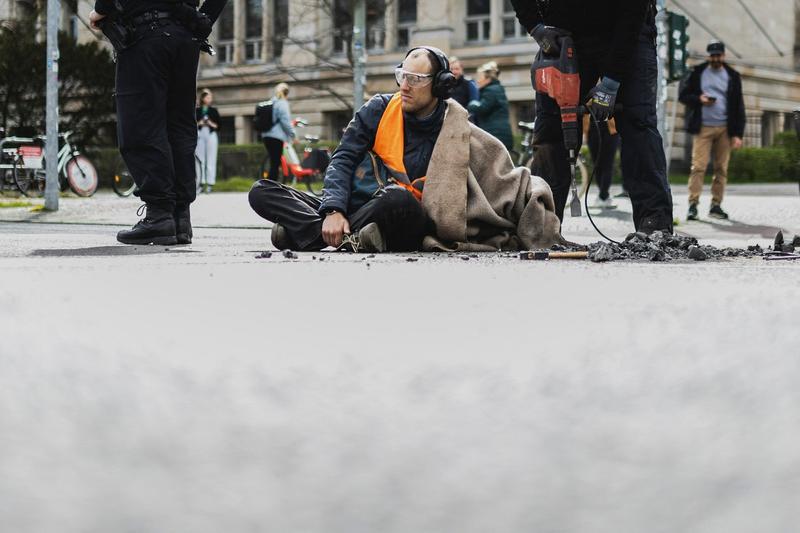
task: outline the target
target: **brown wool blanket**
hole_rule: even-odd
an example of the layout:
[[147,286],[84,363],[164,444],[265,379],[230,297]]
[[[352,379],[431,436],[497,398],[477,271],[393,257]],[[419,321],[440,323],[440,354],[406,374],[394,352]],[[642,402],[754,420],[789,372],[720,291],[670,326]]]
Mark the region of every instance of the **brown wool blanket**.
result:
[[504,145],[497,139],[469,122],[467,111],[451,99],[448,104],[443,125],[429,163],[422,201],[423,207],[435,224],[437,234],[424,237],[423,247],[424,251],[488,251],[548,248],[564,241],[560,234],[560,223],[554,211],[554,202],[549,185],[540,177],[531,175],[528,168],[514,166]]

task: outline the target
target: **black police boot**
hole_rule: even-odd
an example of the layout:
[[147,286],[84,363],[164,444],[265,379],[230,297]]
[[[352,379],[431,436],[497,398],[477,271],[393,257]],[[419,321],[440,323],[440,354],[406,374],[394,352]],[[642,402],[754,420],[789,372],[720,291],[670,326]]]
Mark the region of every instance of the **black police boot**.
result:
[[648,235],[656,231],[661,231],[666,234],[673,234],[673,221],[661,216],[649,216],[642,218],[637,231],[638,231],[648,234]]
[[152,244],[159,245],[173,245],[177,243],[175,223],[172,211],[157,207],[153,205],[143,205],[137,211],[137,215],[141,216],[142,209],[146,207],[147,211],[146,216],[136,224],[135,224],[131,230],[123,230],[117,233],[117,240],[123,244],[142,245]]
[[190,216],[190,208],[189,204],[178,204],[174,212],[174,216],[176,231],[177,244],[191,244],[193,235]]

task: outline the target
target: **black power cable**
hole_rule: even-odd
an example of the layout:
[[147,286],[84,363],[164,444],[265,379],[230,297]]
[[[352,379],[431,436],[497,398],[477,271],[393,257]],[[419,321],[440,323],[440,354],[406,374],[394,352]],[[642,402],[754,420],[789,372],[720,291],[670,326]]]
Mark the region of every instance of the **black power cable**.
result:
[[608,241],[614,244],[621,245],[621,243],[610,238],[601,231],[595,223],[589,210],[588,203],[589,190],[598,167],[598,162],[603,148],[602,135],[598,121],[592,112],[587,106],[586,110],[589,114],[591,118],[591,122],[596,129],[598,136],[598,148],[596,156],[593,160],[593,167],[592,172],[589,177],[584,196],[584,206],[590,222],[599,235]]

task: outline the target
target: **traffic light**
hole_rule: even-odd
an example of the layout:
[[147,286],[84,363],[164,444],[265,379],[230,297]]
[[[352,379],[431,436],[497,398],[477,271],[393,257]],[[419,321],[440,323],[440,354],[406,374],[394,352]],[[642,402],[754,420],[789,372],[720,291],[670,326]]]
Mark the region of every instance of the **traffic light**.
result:
[[689,24],[688,17],[667,11],[668,35],[668,64],[669,80],[674,81],[682,79],[686,75],[687,69],[687,63],[688,55],[687,46],[689,39],[687,31]]

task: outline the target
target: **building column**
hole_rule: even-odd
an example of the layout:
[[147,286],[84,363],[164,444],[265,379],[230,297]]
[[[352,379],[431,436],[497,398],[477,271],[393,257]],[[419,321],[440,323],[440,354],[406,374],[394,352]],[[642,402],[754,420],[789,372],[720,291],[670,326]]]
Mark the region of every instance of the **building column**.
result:
[[233,4],[234,14],[234,33],[233,56],[233,64],[240,64],[244,62],[244,53],[246,22],[246,17],[245,0],[234,0]]
[[274,25],[273,20],[274,16],[273,7],[273,0],[262,0],[262,10],[263,14],[262,21],[262,57],[264,62],[268,62],[272,60],[273,56],[273,29]]
[[394,51],[398,46],[398,0],[391,0],[386,3],[384,18],[385,29],[384,50],[388,52]]
[[250,134],[248,122],[247,117],[240,115],[236,115],[234,123],[235,125],[235,144],[248,144],[250,141]]
[[489,39],[491,44],[500,44],[503,39],[503,24],[504,4],[504,0],[491,0],[490,9],[490,34]]
[[441,49],[444,53],[449,55],[454,31],[450,15],[449,2],[443,1],[423,1],[418,1],[417,26],[411,37],[411,47],[425,45],[433,46]]
[[315,65],[318,61],[316,56],[317,44],[321,37],[319,16],[320,8],[309,9],[303,2],[289,1],[288,31],[290,38],[284,45],[281,61],[284,64],[301,67]]

